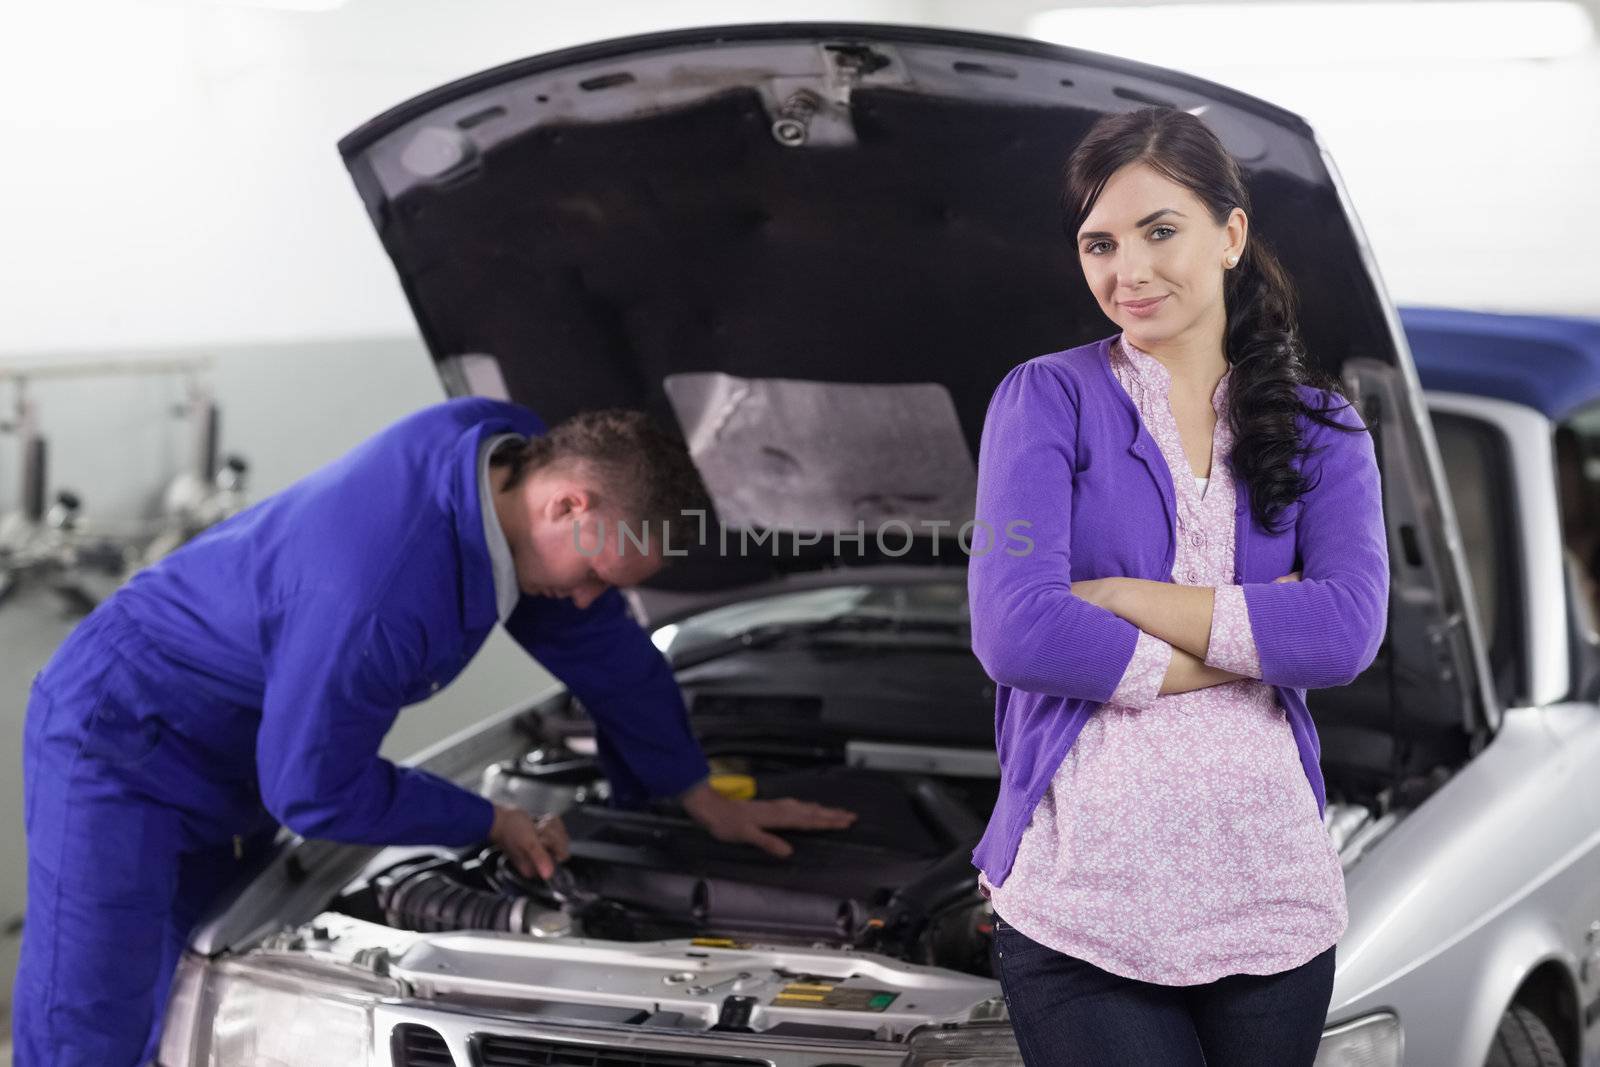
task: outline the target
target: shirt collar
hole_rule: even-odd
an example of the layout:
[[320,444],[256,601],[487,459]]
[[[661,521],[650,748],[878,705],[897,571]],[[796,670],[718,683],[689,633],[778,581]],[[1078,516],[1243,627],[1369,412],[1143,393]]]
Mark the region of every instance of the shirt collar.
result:
[[[1113,348],[1120,350],[1137,380],[1147,387],[1159,390],[1158,395],[1165,396],[1170,387],[1171,379],[1170,371],[1158,359],[1138,348],[1123,334],[1118,335],[1118,344]],[[1213,408],[1220,413],[1227,411],[1227,401],[1232,369],[1231,364],[1218,382],[1212,397]]]
[[479,479],[479,491],[485,539],[490,558],[498,617],[503,623],[516,607],[521,594],[509,545],[494,506],[490,458],[496,449],[507,442],[520,442],[526,440],[520,434],[508,433],[487,437],[480,446],[478,459]]

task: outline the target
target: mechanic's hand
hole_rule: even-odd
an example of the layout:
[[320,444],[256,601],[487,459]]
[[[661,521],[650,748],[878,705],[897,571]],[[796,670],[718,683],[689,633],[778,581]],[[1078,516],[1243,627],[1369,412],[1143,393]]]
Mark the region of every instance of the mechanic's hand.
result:
[[856,813],[793,798],[766,800],[732,800],[717,792],[705,781],[681,797],[685,810],[715,838],[723,842],[751,844],[775,857],[788,858],[794,850],[786,841],[767,831],[775,829],[811,830],[846,829],[856,821]]
[[1298,570],[1287,575],[1278,577],[1273,580],[1274,583],[1293,582],[1297,582],[1302,580],[1302,574]]
[[555,864],[566,860],[569,855],[568,837],[560,818],[554,815],[546,815],[536,820],[522,809],[498,804],[489,837],[490,843],[501,849],[523,877],[538,877],[548,880],[554,872]]

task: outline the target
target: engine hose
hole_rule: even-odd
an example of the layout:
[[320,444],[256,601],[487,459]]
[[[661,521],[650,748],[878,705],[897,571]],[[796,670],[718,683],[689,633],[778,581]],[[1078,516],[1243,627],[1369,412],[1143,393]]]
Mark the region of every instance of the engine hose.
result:
[[971,868],[970,855],[977,842],[974,838],[955,849],[916,879],[894,893],[887,906],[894,924],[909,923],[919,930],[930,916],[945,911],[968,899],[981,900],[976,879]]
[[462,884],[451,875],[459,866],[453,858],[441,856],[407,861],[387,870],[372,880],[375,897],[388,923],[398,928],[424,932],[436,932],[469,929],[522,933],[532,932],[543,911],[526,897],[511,897]]
[[865,908],[860,902],[679,872],[595,868],[572,862],[557,871],[569,875],[568,885],[557,894],[551,884],[521,876],[499,851],[487,851],[480,858],[480,870],[491,885],[507,896],[559,900],[563,910],[581,920],[588,920],[600,904],[630,916],[690,924],[703,931],[732,929],[818,938],[839,937],[854,941],[869,926]]

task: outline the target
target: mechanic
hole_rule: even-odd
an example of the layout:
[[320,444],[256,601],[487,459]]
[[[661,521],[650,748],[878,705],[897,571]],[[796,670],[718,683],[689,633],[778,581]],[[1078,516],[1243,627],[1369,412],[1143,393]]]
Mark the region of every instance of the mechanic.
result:
[[[427,698],[460,673],[497,623],[580,700],[596,724],[597,756],[619,806],[672,797],[717,839],[790,854],[773,829],[844,829],[855,815],[794,799],[733,801],[714,790],[670,665],[630,615],[618,587],[641,583],[664,565],[661,524],[704,504],[703,488],[683,446],[638,413],[615,409],[576,416],[548,430],[532,412],[510,403],[474,398],[449,401],[414,413],[276,495],[213,528],[135,577],[80,624],[35,680],[26,718],[23,759],[29,860],[27,911],[14,999],[15,1063],[120,1067],[154,1057],[171,975],[195,924],[230,883],[248,875],[282,824],[301,836],[372,845],[497,845],[525,875],[549,877],[568,849],[561,823],[502,806],[423,770],[396,766],[377,753],[400,708]],[[616,535],[619,521],[645,533],[644,546]]]

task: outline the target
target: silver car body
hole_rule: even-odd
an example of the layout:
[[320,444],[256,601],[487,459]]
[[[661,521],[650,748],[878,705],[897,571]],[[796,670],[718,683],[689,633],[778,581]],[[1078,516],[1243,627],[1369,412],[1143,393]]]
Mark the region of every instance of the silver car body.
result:
[[1404,1026],[1407,1064],[1482,1064],[1503,1011],[1515,1001],[1538,1003],[1565,1050],[1582,1048],[1586,1067],[1600,1059],[1600,773],[1600,705],[1565,701],[1572,687],[1568,648],[1569,612],[1551,450],[1553,424],[1536,410],[1495,398],[1429,392],[1429,410],[1478,420],[1503,433],[1511,462],[1518,555],[1502,562],[1523,572],[1526,595],[1516,607],[1522,613],[1532,700],[1505,710],[1492,742],[1346,871],[1350,926],[1340,945],[1330,1020],[1345,1020],[1385,1009],[1398,1014]]

